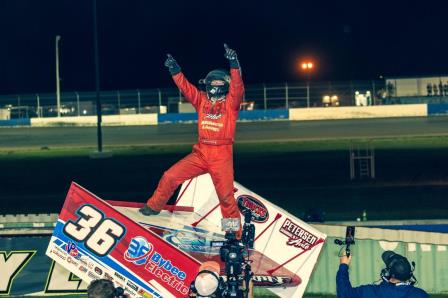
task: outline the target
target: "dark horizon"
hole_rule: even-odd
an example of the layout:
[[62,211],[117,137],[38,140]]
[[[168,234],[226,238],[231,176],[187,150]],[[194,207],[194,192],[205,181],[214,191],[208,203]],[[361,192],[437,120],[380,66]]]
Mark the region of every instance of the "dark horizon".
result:
[[[406,2],[390,3],[375,1],[361,4],[357,2],[304,4],[293,1],[245,1],[241,3],[234,1],[197,1],[190,3],[183,1],[166,1],[162,3],[142,0],[123,1],[109,0],[98,0],[98,12],[101,90],[145,89],[174,87],[169,75],[163,64],[167,52],[174,56],[191,82],[195,83],[212,69],[227,67],[222,44],[226,43],[237,51],[243,70],[246,84],[293,82],[303,82],[306,78],[297,65],[301,58],[313,58],[317,67],[311,76],[313,80],[339,81],[344,80],[376,79],[380,77],[442,75],[448,73],[448,62],[445,56],[447,27],[443,22],[446,5],[434,1],[416,4]],[[92,0],[1,0],[0,5],[0,30],[3,42],[0,48],[0,94],[46,93],[55,91],[55,37],[60,34],[60,67],[62,91],[94,91],[93,60]]]

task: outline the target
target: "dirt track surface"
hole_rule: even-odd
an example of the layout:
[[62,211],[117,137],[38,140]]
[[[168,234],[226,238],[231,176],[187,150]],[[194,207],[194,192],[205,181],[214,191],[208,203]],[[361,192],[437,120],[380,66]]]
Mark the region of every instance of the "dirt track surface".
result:
[[[425,136],[448,135],[448,117],[375,119],[351,120],[317,121],[284,121],[237,123],[236,143],[255,142],[290,141],[295,140],[344,139]],[[0,149],[25,148],[37,149],[43,147],[95,147],[97,143],[97,127],[67,127],[33,128],[0,128]],[[139,126],[103,127],[103,146],[132,146],[166,144],[193,144],[197,138],[197,124],[163,124],[156,126]]]

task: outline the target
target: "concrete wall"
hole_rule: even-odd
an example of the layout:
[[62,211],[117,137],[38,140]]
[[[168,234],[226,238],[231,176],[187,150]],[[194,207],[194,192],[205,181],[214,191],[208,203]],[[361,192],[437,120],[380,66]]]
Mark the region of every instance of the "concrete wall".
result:
[[[56,118],[58,117],[44,118],[31,118],[31,126],[35,127],[70,126],[97,126],[97,116],[82,116],[80,117],[64,117]],[[102,117],[102,124],[105,126],[114,126],[137,125],[157,125],[157,114],[139,114],[137,115],[108,115]]]
[[[338,107],[316,108],[307,108],[264,110],[240,111],[238,121],[260,121],[283,120],[299,121],[314,120],[353,119],[370,118],[409,117],[424,117],[431,116],[448,115],[448,104],[406,104],[402,105],[389,105],[358,107]],[[122,115],[109,115],[103,116],[103,126],[109,126],[144,125],[154,125],[166,123],[172,123],[193,122],[197,121],[197,113],[170,113],[166,114],[144,114]],[[61,117],[21,119],[4,120],[0,120],[0,126],[27,126],[40,127],[73,126],[96,126],[97,122],[97,116],[83,116],[79,117]]]
[[412,104],[410,105],[391,105],[377,106],[355,107],[339,107],[317,108],[309,108],[291,109],[289,110],[290,120],[318,120],[341,119],[377,118],[400,117],[417,117],[421,116],[423,117],[427,116],[427,104]]

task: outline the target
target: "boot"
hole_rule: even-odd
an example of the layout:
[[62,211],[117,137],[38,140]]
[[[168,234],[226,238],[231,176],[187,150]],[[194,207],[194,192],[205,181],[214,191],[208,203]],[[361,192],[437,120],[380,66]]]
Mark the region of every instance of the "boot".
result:
[[153,209],[149,208],[145,203],[144,207],[140,208],[139,211],[142,214],[146,216],[158,215],[161,212],[159,211],[151,210]]

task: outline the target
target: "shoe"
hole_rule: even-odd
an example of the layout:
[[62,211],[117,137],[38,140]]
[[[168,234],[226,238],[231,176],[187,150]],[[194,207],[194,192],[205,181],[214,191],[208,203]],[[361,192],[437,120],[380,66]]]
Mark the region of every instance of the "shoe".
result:
[[140,208],[139,211],[142,214],[146,216],[158,215],[161,212],[159,211],[151,210],[153,209],[149,208],[145,203],[144,207]]

